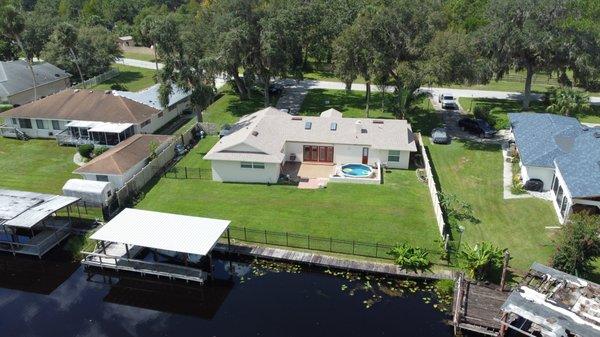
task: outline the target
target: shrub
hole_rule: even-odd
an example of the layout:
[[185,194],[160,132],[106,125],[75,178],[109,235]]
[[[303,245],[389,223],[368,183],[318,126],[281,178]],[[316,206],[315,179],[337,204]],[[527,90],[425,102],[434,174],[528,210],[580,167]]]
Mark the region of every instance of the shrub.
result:
[[108,149],[108,147],[104,146],[94,147],[93,153],[94,157],[98,156],[107,151]]
[[428,258],[428,253],[425,249],[418,247],[414,247],[406,243],[401,243],[403,244],[397,245],[388,252],[388,255],[391,255],[399,266],[404,269],[421,270],[428,268],[431,263]]
[[492,270],[501,266],[503,261],[503,253],[500,249],[488,242],[482,242],[472,246],[467,244],[458,252],[457,256],[460,261],[461,267],[465,269],[470,277],[474,279],[481,280],[486,279],[490,274]]
[[547,100],[549,104],[546,110],[552,113],[568,116],[572,116],[589,111],[590,107],[589,96],[585,92],[575,89],[567,87],[562,87],[560,88],[549,88],[547,95]]
[[127,88],[125,86],[120,83],[115,83],[110,86],[111,91],[112,90],[125,91],[127,91]]
[[510,122],[507,116],[507,112],[503,109],[499,107],[494,107],[496,108],[491,109],[489,113],[488,120],[487,120],[489,124],[498,130],[503,129],[509,129],[510,127]]
[[583,213],[576,213],[571,216],[569,221],[561,228],[556,240],[556,248],[551,261],[553,267],[562,271],[572,274],[585,276],[594,270],[592,263],[595,259],[600,258],[600,238],[598,234],[600,231],[600,216]]
[[84,144],[79,146],[78,151],[81,156],[85,158],[90,158],[94,149],[94,145],[90,144]]
[[475,118],[483,119],[487,121],[488,118],[490,113],[489,109],[482,105],[475,105],[473,109],[473,114]]
[[525,190],[519,174],[513,174],[513,176],[511,188],[511,192],[514,194],[521,194],[525,193]]

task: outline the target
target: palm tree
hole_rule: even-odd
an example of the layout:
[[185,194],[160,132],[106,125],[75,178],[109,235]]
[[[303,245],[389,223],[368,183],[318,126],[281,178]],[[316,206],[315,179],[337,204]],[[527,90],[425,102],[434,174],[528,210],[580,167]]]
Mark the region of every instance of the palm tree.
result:
[[585,92],[568,87],[561,87],[563,88],[549,90],[548,97],[549,105],[546,111],[567,116],[572,116],[587,111],[590,107],[589,97]]
[[21,40],[21,35],[25,28],[24,20],[21,14],[11,5],[7,5],[0,9],[0,30],[4,36],[16,42],[22,52],[25,56],[33,80],[34,100],[37,100],[37,80],[36,80],[32,65],[32,60],[29,58]]

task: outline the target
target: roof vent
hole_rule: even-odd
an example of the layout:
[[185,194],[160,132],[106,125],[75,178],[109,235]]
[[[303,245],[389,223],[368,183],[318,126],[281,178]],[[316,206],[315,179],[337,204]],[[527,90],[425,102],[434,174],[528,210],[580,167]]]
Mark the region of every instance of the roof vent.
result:
[[302,117],[295,116],[290,119],[297,121],[301,121],[302,119]]
[[332,122],[330,125],[330,130],[332,131],[336,131],[337,129],[337,124],[336,122]]
[[312,122],[308,121],[305,124],[305,130],[310,130],[312,127]]
[[589,127],[585,125],[583,125],[582,128],[583,131],[588,131],[589,129]]
[[384,121],[382,120],[373,120],[372,123],[375,124],[384,124]]
[[252,135],[254,136],[258,136],[259,132],[258,134],[258,131],[252,131]]
[[75,94],[76,93],[79,92],[79,89],[74,89]]
[[596,138],[600,138],[600,131],[596,131],[595,133],[594,131],[594,137]]

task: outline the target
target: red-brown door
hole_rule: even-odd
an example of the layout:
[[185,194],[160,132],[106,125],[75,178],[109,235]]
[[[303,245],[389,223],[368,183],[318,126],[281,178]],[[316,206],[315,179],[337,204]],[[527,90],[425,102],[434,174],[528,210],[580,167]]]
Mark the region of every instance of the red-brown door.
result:
[[328,146],[311,146],[305,145],[303,148],[303,161],[311,162],[333,162],[334,147]]
[[369,147],[363,147],[362,154],[362,164],[368,164]]

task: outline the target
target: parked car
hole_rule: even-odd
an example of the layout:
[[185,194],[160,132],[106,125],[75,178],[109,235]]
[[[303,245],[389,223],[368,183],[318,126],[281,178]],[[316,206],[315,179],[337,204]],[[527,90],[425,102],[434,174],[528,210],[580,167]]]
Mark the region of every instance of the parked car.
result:
[[457,104],[455,99],[452,95],[448,94],[441,94],[439,97],[439,103],[441,103],[442,109],[457,110],[458,108],[458,104]]
[[273,96],[278,96],[282,94],[284,90],[284,86],[282,84],[278,83],[273,83],[269,85],[269,94]]
[[450,137],[448,136],[446,128],[435,128],[432,130],[431,137],[433,143],[440,144],[449,144],[451,141]]
[[523,186],[525,190],[531,191],[542,192],[544,184],[542,183],[544,182],[539,179],[530,179]]
[[466,117],[462,118],[458,121],[458,125],[463,131],[467,131],[473,134],[475,134],[482,138],[487,138],[491,137],[498,132],[488,124],[485,120],[481,119],[474,119]]

